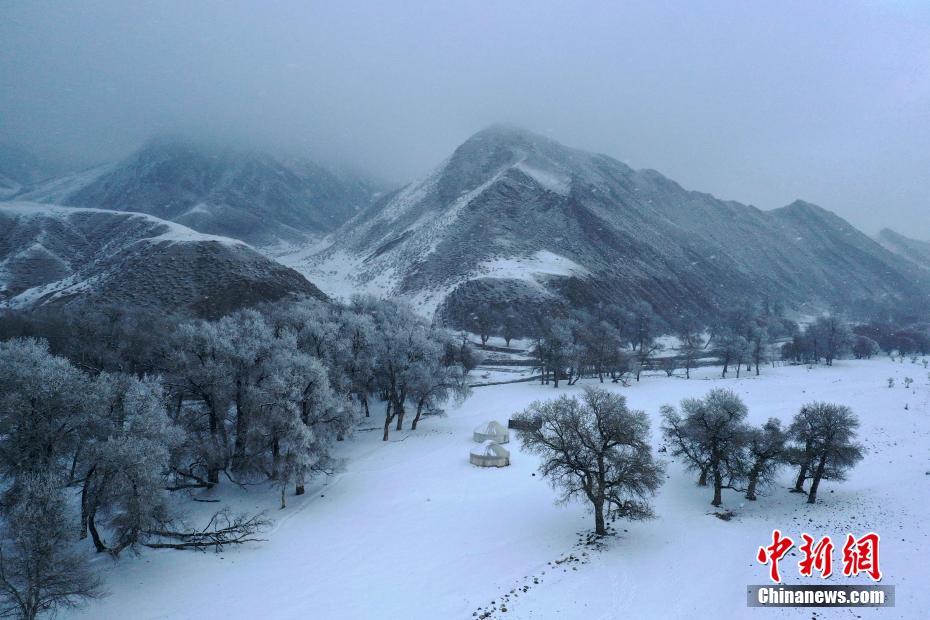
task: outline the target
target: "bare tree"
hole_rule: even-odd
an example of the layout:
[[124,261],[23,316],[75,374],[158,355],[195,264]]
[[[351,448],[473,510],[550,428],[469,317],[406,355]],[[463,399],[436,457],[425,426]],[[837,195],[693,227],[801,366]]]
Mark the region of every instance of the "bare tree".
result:
[[560,493],[559,502],[567,502],[577,497],[583,497],[591,503],[595,518],[595,530],[598,535],[607,535],[606,518],[644,519],[653,515],[649,501],[662,482],[663,466],[655,461],[648,441],[649,429],[648,418],[644,412],[627,409],[625,398],[598,388],[586,388],[581,399],[563,396],[558,399],[534,403],[516,417],[526,423],[525,429],[516,431],[527,451],[544,457],[540,471]]

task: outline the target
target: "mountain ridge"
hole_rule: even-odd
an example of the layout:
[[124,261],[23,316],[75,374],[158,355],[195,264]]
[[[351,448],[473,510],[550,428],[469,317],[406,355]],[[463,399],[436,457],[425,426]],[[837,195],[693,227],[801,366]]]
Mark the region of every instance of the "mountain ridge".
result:
[[[456,311],[447,302],[459,287],[485,290],[485,296],[498,303],[512,303],[513,296],[539,303],[631,305],[644,300],[670,323],[691,316],[709,317],[723,307],[773,298],[805,311],[841,306],[864,310],[875,305],[926,303],[930,290],[927,277],[828,210],[800,200],[770,212],[687,189],[656,171],[637,171],[611,157],[566,147],[551,139],[512,126],[494,125],[471,136],[432,172],[365,209],[335,233],[328,248],[296,265],[325,287],[337,278],[349,278],[364,290],[408,297],[425,312],[456,323]],[[553,274],[550,265],[563,260],[582,268]],[[516,266],[519,278],[506,278],[500,261]]]
[[304,244],[332,231],[370,203],[379,188],[365,178],[345,172],[335,172],[309,160],[293,158],[286,161],[261,151],[204,143],[178,136],[160,136],[151,139],[124,160],[21,189],[12,198],[111,210],[144,212],[185,225],[200,232],[240,238],[254,245]]
[[0,306],[23,309],[42,306],[71,305],[87,306],[112,305],[153,309],[171,313],[182,310],[201,316],[214,318],[238,308],[291,295],[325,296],[303,276],[263,256],[241,240],[203,234],[147,214],[21,202],[0,202]]

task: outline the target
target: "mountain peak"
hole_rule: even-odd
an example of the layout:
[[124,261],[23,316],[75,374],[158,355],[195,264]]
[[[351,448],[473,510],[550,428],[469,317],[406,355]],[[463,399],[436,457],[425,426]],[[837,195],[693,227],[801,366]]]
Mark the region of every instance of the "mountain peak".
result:
[[494,123],[475,133],[465,143],[473,141],[504,143],[520,143],[545,142],[553,143],[554,141],[539,134],[534,133],[520,126],[509,123]]

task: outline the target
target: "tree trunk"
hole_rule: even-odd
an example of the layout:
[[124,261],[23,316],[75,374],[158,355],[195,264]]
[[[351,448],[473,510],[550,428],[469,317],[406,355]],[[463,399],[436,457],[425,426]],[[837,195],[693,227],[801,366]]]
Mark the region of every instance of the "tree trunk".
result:
[[813,477],[808,496],[807,503],[812,504],[816,503],[816,497],[819,484],[823,476],[826,464],[826,458],[821,458]]
[[85,539],[87,536],[87,532],[90,506],[88,490],[95,468],[92,466],[85,476],[84,482],[82,486],[81,499],[81,509],[80,524],[79,539]]
[[245,455],[245,441],[249,428],[248,415],[241,406],[241,398],[239,382],[237,382],[236,413],[236,423],[235,427],[236,435],[234,442],[234,458],[233,456],[234,467],[239,468],[244,467]]
[[285,509],[286,507],[286,485],[282,484],[281,486],[280,503],[280,509]]
[[757,500],[756,494],[755,492],[757,487],[759,472],[753,470],[749,475],[747,492],[745,496],[747,500],[753,501]]
[[800,466],[800,470],[794,487],[791,492],[796,492],[800,493],[803,492],[803,487],[805,479],[806,481],[808,470],[808,464],[805,463]]
[[107,548],[105,544],[102,540],[96,527],[95,520],[96,506],[93,506],[88,514],[88,526],[96,551],[99,553],[107,551]]
[[384,426],[383,437],[383,441],[388,441],[389,435],[390,425],[393,420],[394,415],[392,413],[392,401],[388,399],[388,404],[386,409]]
[[421,399],[417,404],[416,414],[411,424],[411,431],[416,430],[418,423],[420,419],[424,403]]
[[709,470],[709,468],[705,466],[705,467],[701,468],[700,474],[697,485],[701,486],[707,486],[707,481]]
[[712,503],[713,506],[718,507],[722,504],[722,476],[718,465],[713,467],[714,489],[714,497]]
[[362,398],[363,407],[365,412],[365,416],[366,418],[370,417],[369,405],[367,396],[366,396]]
[[596,527],[595,531],[597,535],[602,536],[607,535],[603,507],[604,509],[604,504],[603,500],[594,502],[594,507]]

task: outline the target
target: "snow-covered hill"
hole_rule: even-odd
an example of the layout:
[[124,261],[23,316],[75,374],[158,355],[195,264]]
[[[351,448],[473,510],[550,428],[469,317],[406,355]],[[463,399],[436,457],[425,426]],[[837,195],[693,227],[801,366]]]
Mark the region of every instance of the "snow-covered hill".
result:
[[877,236],[877,241],[887,249],[909,260],[919,266],[926,269],[930,269],[930,241],[919,240],[907,237],[888,228],[884,228]]
[[[655,501],[656,520],[614,523],[617,534],[599,551],[577,543],[594,525],[583,504],[556,506],[554,492],[536,471],[540,461],[511,440],[511,467],[484,470],[468,464],[473,428],[492,419],[503,421],[534,400],[579,393],[583,385],[560,389],[528,383],[478,388],[467,402],[383,443],[378,432],[358,432],[341,446],[346,470],[280,509],[276,490],[251,487],[241,492],[228,485],[218,496],[246,512],[265,510],[277,521],[263,543],[213,554],[146,551],[139,557],[124,555],[118,564],[100,554],[94,560],[112,594],[67,617],[98,618],[239,618],[356,620],[362,618],[467,619],[494,608],[493,620],[604,619],[812,619],[811,609],[747,609],[746,585],[766,583],[769,569],[754,560],[758,547],[770,543],[773,527],[798,540],[802,532],[842,540],[848,531],[859,536],[872,529],[881,535],[882,584],[897,586],[895,609],[816,609],[816,619],[919,619],[930,609],[930,565],[925,561],[930,525],[925,517],[930,445],[930,389],[925,376],[911,389],[901,388],[903,376],[922,376],[915,365],[883,360],[841,361],[831,368],[782,367],[764,370],[762,377],[720,380],[718,367],[698,371],[691,380],[651,375],[629,388],[606,384],[650,415],[653,447],[660,448],[659,407],[721,387],[734,389],[748,405],[750,422],[758,425],[773,416],[788,422],[804,402],[823,400],[849,405],[861,419],[860,437],[869,451],[844,482],[824,482],[817,505],[808,505],[803,495],[789,493],[794,472],[786,468],[757,502],[747,502],[739,492],[725,491],[723,509],[736,513],[729,522],[714,517],[710,489],[698,487],[693,474],[674,461]],[[799,575],[795,550],[781,564],[786,583],[822,583]],[[843,578],[838,547],[829,584],[864,583],[868,578]],[[192,517],[215,510],[216,504],[191,503]],[[897,388],[888,389],[884,377],[897,377]]]
[[334,172],[308,161],[283,161],[266,153],[208,146],[187,140],[161,138],[151,141],[124,161],[49,181],[19,191],[17,199],[113,210],[142,212],[183,224],[197,231],[242,239],[254,245],[269,245],[279,243],[305,243],[333,230],[371,202],[375,189],[366,179],[346,173]]
[[876,304],[924,304],[930,297],[930,278],[829,211],[801,201],[770,212],[685,189],[653,170],[636,171],[609,157],[571,149],[549,139],[511,126],[493,126],[471,137],[430,175],[384,198],[345,224],[331,239],[331,245],[318,254],[301,253],[285,259],[336,295],[352,287],[410,297],[423,312],[453,321],[480,299],[520,306],[569,302],[575,306],[600,302],[625,305],[643,299],[669,321],[683,315],[709,316],[718,308],[766,298],[818,310],[832,305],[870,307]]
[[48,179],[55,173],[54,167],[22,149],[5,144],[0,143],[0,201],[19,192],[24,188]]
[[199,233],[181,225],[146,214],[66,207],[26,202],[0,202],[0,306],[29,307],[50,304],[114,304],[172,310],[187,309],[203,316],[217,316],[236,308],[281,297],[290,293],[322,296],[319,290],[298,273],[263,256],[242,241]]

